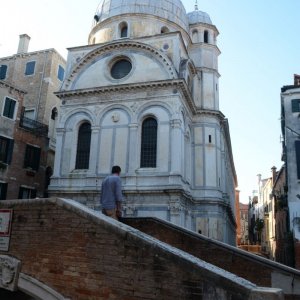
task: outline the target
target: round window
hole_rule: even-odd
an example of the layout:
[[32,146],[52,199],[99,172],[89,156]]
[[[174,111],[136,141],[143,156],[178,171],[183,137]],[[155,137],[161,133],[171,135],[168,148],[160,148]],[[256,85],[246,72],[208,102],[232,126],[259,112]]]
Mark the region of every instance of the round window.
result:
[[126,59],[120,59],[114,63],[111,69],[111,76],[115,79],[120,79],[128,75],[130,72],[132,68],[132,65],[130,61]]

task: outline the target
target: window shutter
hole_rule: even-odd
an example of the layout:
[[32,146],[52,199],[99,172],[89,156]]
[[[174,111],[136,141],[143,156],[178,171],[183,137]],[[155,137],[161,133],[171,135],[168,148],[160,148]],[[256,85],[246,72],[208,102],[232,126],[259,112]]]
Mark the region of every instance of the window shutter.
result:
[[27,145],[25,150],[24,163],[23,167],[25,168],[30,166],[30,161],[29,163],[30,157],[30,147]]
[[37,189],[32,189],[31,192],[30,198],[32,199],[36,198],[37,191],[35,190]]
[[300,112],[300,99],[293,99],[292,102],[292,112]]
[[0,80],[2,80],[6,78],[7,68],[7,66],[5,65],[1,65],[0,70]]
[[37,171],[38,171],[40,162],[41,150],[40,148],[35,148],[34,155],[34,159],[32,163],[33,165],[33,169]]
[[0,183],[0,200],[4,200],[6,199],[7,191],[7,183]]
[[296,156],[297,172],[297,178],[300,179],[300,140],[296,141],[295,142],[295,146]]
[[13,100],[7,97],[6,96],[5,102],[3,114],[4,116],[12,119],[14,117],[14,113],[16,102]]
[[21,187],[20,186],[19,191],[18,199],[23,199],[23,187]]
[[7,164],[10,164],[12,160],[13,150],[14,144],[14,140],[10,139],[8,143],[7,156]]

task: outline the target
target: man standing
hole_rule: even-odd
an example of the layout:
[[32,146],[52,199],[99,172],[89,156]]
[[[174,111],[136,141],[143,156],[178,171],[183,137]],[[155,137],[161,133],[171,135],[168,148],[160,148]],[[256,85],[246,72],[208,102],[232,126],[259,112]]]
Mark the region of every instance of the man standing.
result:
[[117,220],[122,214],[121,209],[122,195],[120,174],[122,169],[118,166],[112,166],[112,174],[104,179],[102,183],[101,194],[100,202],[102,206],[102,213]]

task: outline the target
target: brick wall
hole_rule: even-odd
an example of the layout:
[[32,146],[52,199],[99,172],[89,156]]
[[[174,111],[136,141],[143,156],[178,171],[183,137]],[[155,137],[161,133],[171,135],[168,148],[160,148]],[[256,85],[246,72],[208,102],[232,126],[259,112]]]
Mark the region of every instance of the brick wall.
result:
[[[9,252],[0,252],[14,257],[22,261],[21,272],[29,275],[42,282],[68,298],[81,300],[108,299],[128,300],[141,299],[253,299],[261,293],[256,290],[256,286],[227,272],[206,263],[181,251],[154,239],[133,228],[104,216],[70,200],[56,199],[37,199],[31,200],[0,201],[0,208],[13,208],[12,232]],[[267,297],[262,299],[282,299],[279,290],[271,298]]]
[[[217,241],[215,241],[206,237],[178,227],[170,223],[153,218],[126,218],[122,221],[158,239],[193,255],[203,260],[248,280],[260,286],[273,287],[282,284],[281,288],[285,287],[289,294],[294,292],[300,295],[300,272],[259,256],[255,255]],[[289,280],[280,282],[271,282],[275,273],[282,274],[282,277]],[[293,295],[294,299],[300,299],[300,296]],[[297,292],[294,290],[297,284]]]
[[295,268],[299,269],[300,271],[300,241],[296,241],[294,246],[295,254]]

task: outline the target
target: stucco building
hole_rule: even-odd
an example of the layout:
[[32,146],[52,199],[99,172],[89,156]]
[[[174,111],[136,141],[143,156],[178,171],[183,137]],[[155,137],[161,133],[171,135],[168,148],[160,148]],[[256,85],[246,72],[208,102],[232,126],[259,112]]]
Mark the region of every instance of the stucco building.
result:
[[286,173],[286,191],[289,214],[288,229],[293,234],[295,243],[295,264],[297,268],[300,268],[300,242],[299,244],[300,236],[300,124],[299,120],[300,112],[300,92],[299,75],[294,75],[294,85],[283,86],[281,90],[281,115],[283,142],[283,159],[285,163]]
[[231,146],[228,121],[219,109],[219,85],[218,58],[220,54],[217,44],[218,31],[208,15],[195,7],[195,11],[187,14],[181,0],[167,1],[135,1],[105,0],[100,2],[94,18],[94,25],[88,37],[88,45],[80,46],[69,49],[65,79],[61,89],[56,95],[61,99],[61,117],[57,125],[55,168],[49,189],[52,195],[74,199],[99,210],[99,193],[102,179],[110,172],[113,165],[121,165],[124,199],[124,216],[156,216],[222,241],[235,244],[235,189],[237,182]]

